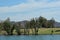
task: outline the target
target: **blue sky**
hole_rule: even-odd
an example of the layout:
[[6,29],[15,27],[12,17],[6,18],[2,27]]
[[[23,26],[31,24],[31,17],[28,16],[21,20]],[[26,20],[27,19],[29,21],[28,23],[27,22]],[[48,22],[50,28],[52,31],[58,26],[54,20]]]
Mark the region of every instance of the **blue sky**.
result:
[[42,16],[48,19],[51,19],[53,17],[56,21],[60,22],[60,0],[0,0],[0,20],[4,20],[9,17],[10,17],[11,21],[17,21],[30,20],[32,18],[33,18],[37,17]]

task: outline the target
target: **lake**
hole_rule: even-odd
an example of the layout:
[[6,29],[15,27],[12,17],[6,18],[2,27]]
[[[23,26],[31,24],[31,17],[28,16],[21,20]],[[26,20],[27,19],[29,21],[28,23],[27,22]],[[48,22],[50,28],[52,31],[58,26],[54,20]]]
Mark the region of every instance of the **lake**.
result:
[[60,40],[60,35],[21,35],[19,36],[0,36],[0,40]]

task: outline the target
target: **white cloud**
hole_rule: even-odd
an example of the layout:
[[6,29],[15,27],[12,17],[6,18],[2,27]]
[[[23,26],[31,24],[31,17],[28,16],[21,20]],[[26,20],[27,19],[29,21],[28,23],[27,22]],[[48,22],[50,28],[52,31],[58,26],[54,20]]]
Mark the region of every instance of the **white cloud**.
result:
[[[46,19],[51,19],[53,17],[58,20],[60,18],[58,17],[60,14],[59,15],[60,11],[60,10],[56,9],[46,9],[44,10],[43,8],[42,10],[30,12],[27,12],[25,15],[24,13],[18,14],[16,15],[11,17],[12,20],[19,21],[25,20],[29,20],[36,17],[42,16],[48,18]],[[52,10],[52,11],[51,12],[51,10]],[[54,10],[56,11],[53,11]]]
[[[0,7],[0,15],[2,13],[4,14],[4,13],[10,13],[11,12],[11,13],[14,12],[15,13],[15,12],[18,12],[22,14],[17,14],[18,15],[10,16],[12,20],[15,20],[16,19],[16,20],[23,20],[26,19],[27,20],[27,19],[30,19],[34,17],[39,17],[41,15],[41,16],[47,17],[49,19],[49,17],[52,17],[58,13],[60,13],[60,1],[56,1],[56,2],[48,2],[48,0],[40,0],[36,2],[36,0],[28,0],[27,3],[21,3],[22,4],[14,5],[14,6]],[[26,13],[24,14],[22,12],[27,12],[27,14]],[[48,16],[50,16],[48,17]],[[59,8],[58,7],[59,7]],[[22,18],[21,18],[22,17]],[[19,19],[20,18],[20,19]]]
[[[22,4],[14,5],[14,6],[11,6],[9,7],[7,6],[7,7],[0,7],[0,11],[1,13],[6,13],[7,12],[8,13],[8,12],[24,12],[24,11],[31,11],[31,10],[34,10],[38,8],[47,8],[47,7],[50,8],[50,7],[60,7],[60,1],[57,1],[57,2],[51,2],[51,3],[47,3],[47,2],[37,2],[33,0],[29,0],[29,3],[22,3]],[[47,1],[45,0],[45,1]],[[30,2],[30,1],[32,1]],[[31,2],[33,2],[31,3]]]

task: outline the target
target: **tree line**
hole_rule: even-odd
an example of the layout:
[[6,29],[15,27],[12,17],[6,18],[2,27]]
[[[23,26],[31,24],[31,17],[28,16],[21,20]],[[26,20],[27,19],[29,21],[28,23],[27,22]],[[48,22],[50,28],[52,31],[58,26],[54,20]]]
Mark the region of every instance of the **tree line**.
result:
[[[26,22],[24,26],[25,26],[24,29],[24,35],[26,32],[26,30],[29,34],[28,30],[34,28],[35,32],[35,35],[39,34],[38,33],[38,29],[41,28],[54,28],[54,24],[55,22],[54,18],[53,18],[49,20],[48,20],[45,18],[41,16],[38,18],[34,18],[29,21]],[[21,34],[20,30],[22,27],[21,23],[16,23],[18,22],[11,23],[10,18],[7,18],[5,21],[1,22],[0,23],[0,30],[2,30],[6,31],[8,35],[13,35],[13,30],[15,29],[18,34],[18,35],[22,35]]]

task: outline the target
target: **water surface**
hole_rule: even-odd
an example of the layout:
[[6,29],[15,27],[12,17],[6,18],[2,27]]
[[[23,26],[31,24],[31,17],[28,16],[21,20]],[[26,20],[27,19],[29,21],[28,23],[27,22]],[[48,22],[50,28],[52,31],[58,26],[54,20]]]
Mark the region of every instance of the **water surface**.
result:
[[60,40],[60,35],[21,35],[19,36],[0,36],[0,40]]

